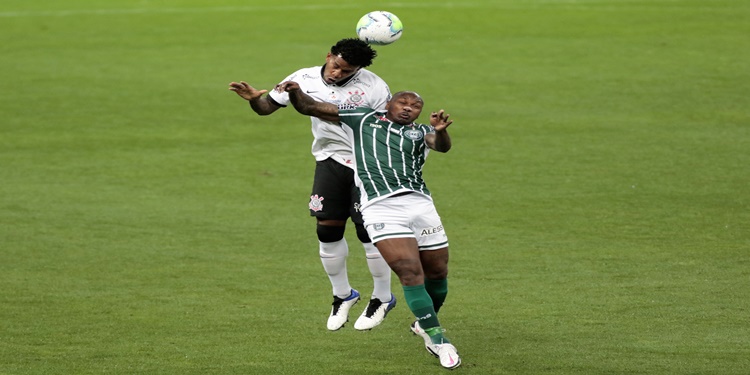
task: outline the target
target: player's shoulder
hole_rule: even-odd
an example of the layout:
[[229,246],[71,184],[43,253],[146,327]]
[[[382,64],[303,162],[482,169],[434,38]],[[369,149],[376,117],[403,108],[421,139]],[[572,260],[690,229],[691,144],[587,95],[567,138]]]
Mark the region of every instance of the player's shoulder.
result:
[[299,83],[308,81],[312,82],[321,80],[321,66],[315,66],[313,67],[302,68],[296,71],[289,75],[289,80],[293,80]]
[[360,69],[359,73],[356,78],[364,82],[370,83],[371,84],[375,83],[380,84],[385,84],[385,81],[375,73],[365,68],[361,68],[363,69]]

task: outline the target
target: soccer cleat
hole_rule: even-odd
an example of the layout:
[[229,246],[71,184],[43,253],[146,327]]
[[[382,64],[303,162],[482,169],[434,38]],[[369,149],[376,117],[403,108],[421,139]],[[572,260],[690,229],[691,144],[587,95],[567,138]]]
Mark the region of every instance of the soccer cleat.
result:
[[332,309],[327,324],[327,328],[332,331],[335,331],[343,327],[348,320],[349,309],[360,300],[360,295],[358,291],[352,288],[350,296],[344,299],[334,296],[334,300],[332,304]]
[[441,344],[436,344],[430,345],[432,350],[438,357],[442,366],[447,369],[452,369],[456,368],[461,364],[461,360],[456,349],[452,344],[448,343]]
[[388,312],[394,308],[396,304],[396,298],[391,293],[391,300],[384,304],[380,299],[374,298],[370,300],[367,307],[354,324],[354,328],[358,330],[369,330],[380,324],[385,318]]
[[438,357],[438,354],[434,351],[432,347],[433,345],[430,337],[420,326],[418,321],[413,322],[410,327],[412,332],[416,335],[420,336],[424,341],[425,348],[432,356]]

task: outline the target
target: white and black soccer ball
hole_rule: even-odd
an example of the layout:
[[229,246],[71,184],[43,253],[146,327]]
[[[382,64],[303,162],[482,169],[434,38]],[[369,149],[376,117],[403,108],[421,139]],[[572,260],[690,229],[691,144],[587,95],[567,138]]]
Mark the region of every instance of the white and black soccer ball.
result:
[[356,27],[357,34],[360,39],[370,44],[381,45],[391,44],[400,38],[403,32],[403,22],[395,15],[386,11],[372,11],[361,17]]

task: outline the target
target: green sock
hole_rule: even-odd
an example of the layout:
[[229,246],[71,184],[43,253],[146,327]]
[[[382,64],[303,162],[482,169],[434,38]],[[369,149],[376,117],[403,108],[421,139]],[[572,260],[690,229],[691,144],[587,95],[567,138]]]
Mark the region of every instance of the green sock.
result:
[[438,326],[439,327],[434,327],[427,329],[425,329],[425,332],[429,335],[431,339],[433,344],[437,344],[450,343],[450,341],[443,334],[444,330],[442,327]]
[[408,306],[419,322],[420,326],[425,330],[428,328],[439,327],[439,322],[433,304],[433,302],[426,290],[424,284],[412,286],[403,286],[404,297]]
[[425,288],[427,292],[430,296],[433,302],[434,310],[438,313],[446,298],[448,291],[448,283],[447,279],[425,279]]

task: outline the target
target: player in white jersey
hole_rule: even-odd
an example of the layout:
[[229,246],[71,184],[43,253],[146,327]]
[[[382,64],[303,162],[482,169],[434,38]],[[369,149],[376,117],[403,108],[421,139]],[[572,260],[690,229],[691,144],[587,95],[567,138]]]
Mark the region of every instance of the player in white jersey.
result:
[[446,128],[453,123],[442,110],[431,113],[429,125],[415,123],[425,103],[417,93],[405,91],[396,93],[386,106],[385,114],[373,109],[320,102],[305,94],[296,82],[284,82],[278,89],[289,93],[292,104],[300,113],[339,122],[341,127],[347,129],[353,146],[358,183],[361,193],[362,208],[367,231],[380,252],[397,275],[403,287],[406,302],[417,319],[410,329],[423,338],[427,351],[439,358],[442,366],[449,369],[459,367],[461,360],[456,349],[445,336],[437,315],[447,295],[448,256],[448,239],[422,176],[422,171],[429,149],[446,153],[451,147],[451,140]]
[[[319,255],[331,283],[334,297],[327,325],[328,330],[339,330],[348,320],[349,309],[360,299],[360,293],[349,284],[346,262],[348,246],[344,236],[346,221],[349,217],[355,225],[357,236],[364,246],[368,265],[374,284],[372,296],[367,306],[355,323],[354,328],[361,330],[371,329],[381,323],[387,314],[396,304],[396,299],[391,292],[389,267],[368,236],[359,207],[359,195],[354,179],[352,147],[342,127],[326,125],[326,121],[316,117],[311,117],[313,137],[312,152],[316,160],[315,176],[309,204],[310,213],[317,218],[317,234],[319,241]],[[300,69],[281,81],[296,80],[305,92],[318,100],[338,105],[362,106],[383,109],[390,98],[390,92],[386,83],[375,74],[364,68],[370,65],[377,54],[368,44],[357,39],[342,39],[332,46],[324,65]],[[268,115],[290,104],[288,92],[279,91],[257,90],[245,82],[231,82],[230,89],[248,101],[253,110],[260,115]]]

